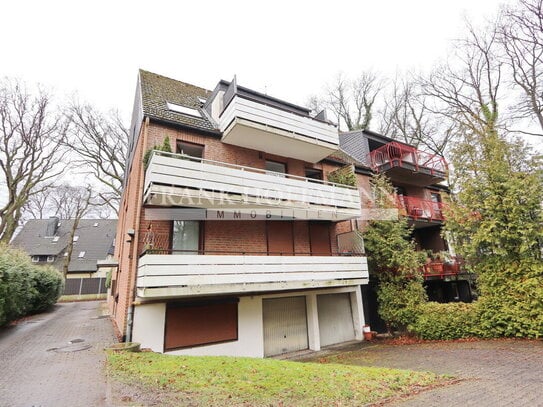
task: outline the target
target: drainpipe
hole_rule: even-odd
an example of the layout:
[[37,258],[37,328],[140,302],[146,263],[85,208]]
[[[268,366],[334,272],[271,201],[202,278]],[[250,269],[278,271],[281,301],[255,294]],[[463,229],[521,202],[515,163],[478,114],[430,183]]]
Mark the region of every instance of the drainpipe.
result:
[[135,264],[136,273],[133,274],[134,280],[131,295],[129,303],[131,304],[128,310],[127,318],[126,341],[131,343],[133,334],[133,320],[135,304],[134,304],[137,293],[137,263],[139,260],[138,247],[142,204],[145,172],[143,166],[143,156],[145,153],[147,146],[147,141],[149,122],[149,118],[147,115],[144,122],[141,156],[138,157],[140,168],[139,166],[140,176],[140,184],[138,189],[139,193],[138,197],[136,201],[138,205],[137,209],[135,229],[135,233],[132,240],[134,247],[132,251],[133,260],[133,264]]

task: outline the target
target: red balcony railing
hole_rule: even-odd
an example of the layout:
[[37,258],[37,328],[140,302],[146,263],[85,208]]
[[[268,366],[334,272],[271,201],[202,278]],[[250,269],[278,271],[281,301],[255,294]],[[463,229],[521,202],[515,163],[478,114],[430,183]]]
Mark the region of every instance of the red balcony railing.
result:
[[445,262],[436,260],[431,262],[424,265],[423,270],[424,277],[438,277],[445,278],[443,277],[458,275],[461,271],[460,263],[455,260],[451,262]]
[[390,142],[376,149],[369,154],[370,164],[372,169],[377,172],[384,171],[394,167],[403,167],[418,172],[425,169],[429,174],[440,177],[444,175],[447,169],[447,164],[442,156],[421,151],[413,147],[396,142]]
[[398,206],[402,214],[416,220],[441,221],[445,220],[443,212],[444,204],[441,202],[436,202],[415,197],[399,195],[397,197]]

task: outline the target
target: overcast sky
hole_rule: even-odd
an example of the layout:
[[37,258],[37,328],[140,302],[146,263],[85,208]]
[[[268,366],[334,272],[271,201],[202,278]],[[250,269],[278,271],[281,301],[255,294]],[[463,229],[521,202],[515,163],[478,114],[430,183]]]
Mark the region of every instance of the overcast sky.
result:
[[1,9],[0,37],[2,41],[0,64],[0,76],[17,77],[28,82],[38,82],[52,89],[62,97],[77,91],[81,99],[89,101],[104,110],[117,107],[127,119],[132,107],[137,71],[142,68],[210,89],[221,79],[229,80],[236,74],[240,84],[295,103],[304,104],[309,95],[316,93],[341,70],[350,76],[369,68],[392,77],[397,70],[429,70],[434,63],[447,55],[451,40],[462,35],[466,14],[477,24],[496,12],[502,0],[457,0],[451,1],[419,0],[306,2],[302,1],[130,1],[32,1],[16,0],[3,3]]

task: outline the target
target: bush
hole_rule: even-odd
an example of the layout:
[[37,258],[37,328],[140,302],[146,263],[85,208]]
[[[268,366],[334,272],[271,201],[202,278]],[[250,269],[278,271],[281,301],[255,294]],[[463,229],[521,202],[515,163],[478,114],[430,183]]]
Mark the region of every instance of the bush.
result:
[[32,264],[28,255],[24,252],[0,245],[0,326],[28,314],[44,310],[56,302],[62,292],[64,283],[62,275],[57,271],[49,267],[43,267]]
[[423,339],[436,340],[446,340],[478,336],[482,336],[480,313],[478,303],[444,303],[428,302],[419,306],[419,314],[413,323],[409,325],[408,330]]
[[426,300],[426,294],[423,286],[419,280],[414,279],[409,280],[393,281],[381,281],[377,289],[377,294],[379,303],[379,307],[378,311],[380,316],[391,330],[398,329],[403,331],[406,327],[414,321],[420,313],[419,307],[425,304]]
[[44,311],[56,303],[58,299],[62,294],[64,290],[64,279],[61,273],[52,267],[35,266],[35,268],[32,273],[34,287],[36,291],[31,301],[29,311],[32,313]]

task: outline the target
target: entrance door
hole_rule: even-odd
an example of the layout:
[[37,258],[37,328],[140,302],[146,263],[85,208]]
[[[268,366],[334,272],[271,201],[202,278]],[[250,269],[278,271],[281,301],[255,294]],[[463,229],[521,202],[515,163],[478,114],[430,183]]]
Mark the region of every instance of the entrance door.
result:
[[264,356],[271,356],[283,353],[307,349],[308,345],[307,319],[306,312],[306,301],[304,296],[294,297],[263,299]]
[[268,251],[269,255],[293,255],[294,253],[293,226],[291,222],[287,221],[271,221],[267,223],[267,231]]
[[321,222],[310,222],[309,224],[310,246],[312,255],[328,256],[331,255],[330,232],[329,223]]

